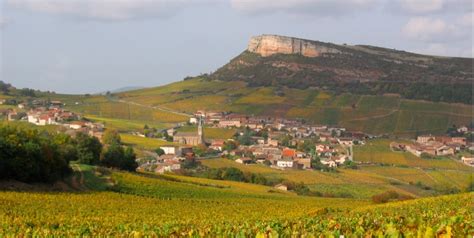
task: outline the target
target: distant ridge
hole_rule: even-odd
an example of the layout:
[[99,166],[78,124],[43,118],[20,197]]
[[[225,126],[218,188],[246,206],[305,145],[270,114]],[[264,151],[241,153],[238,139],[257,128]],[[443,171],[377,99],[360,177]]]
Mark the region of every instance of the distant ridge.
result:
[[245,51],[212,74],[209,78],[227,81],[246,81],[250,87],[263,86],[275,86],[305,89],[311,87],[333,91],[337,93],[350,93],[366,95],[398,94],[405,98],[449,102],[472,103],[472,85],[474,77],[473,70],[474,60],[470,58],[442,57],[425,55],[367,45],[341,45],[278,35],[259,35],[251,38]]

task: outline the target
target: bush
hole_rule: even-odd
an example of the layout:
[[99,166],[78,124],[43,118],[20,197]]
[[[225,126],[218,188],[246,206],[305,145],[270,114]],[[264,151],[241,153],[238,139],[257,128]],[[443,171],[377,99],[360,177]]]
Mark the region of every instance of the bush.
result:
[[383,193],[372,196],[372,201],[375,203],[384,203],[395,200],[404,200],[413,199],[413,197],[406,195],[400,194],[395,191],[390,190]]

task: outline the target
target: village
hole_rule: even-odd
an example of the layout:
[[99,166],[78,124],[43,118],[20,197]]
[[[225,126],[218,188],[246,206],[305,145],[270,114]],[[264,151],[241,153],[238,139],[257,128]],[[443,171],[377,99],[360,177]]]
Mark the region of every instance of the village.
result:
[[[169,145],[161,147],[162,154],[155,159],[141,164],[140,169],[146,171],[153,171],[159,173],[176,171],[182,169],[181,165],[183,161],[218,158],[226,158],[241,164],[260,164],[282,170],[288,169],[319,170],[327,171],[342,166],[351,167],[355,166],[353,150],[353,146],[364,146],[367,140],[376,139],[376,135],[370,135],[360,132],[349,131],[344,128],[324,125],[309,125],[299,120],[265,117],[257,117],[231,113],[197,111],[187,124],[197,125],[196,132],[179,132],[179,126],[165,130],[164,133],[176,144],[181,144],[186,146]],[[425,137],[421,137],[411,146],[392,143],[392,149],[412,152],[419,156],[426,152],[415,150],[432,148],[423,143],[432,144],[438,140],[443,139],[433,151],[429,149],[428,154],[439,156],[451,156],[467,148],[468,144],[465,137],[457,137],[440,136],[431,138],[433,142],[423,141]],[[233,128],[239,130],[233,138],[225,140],[221,139],[206,140],[203,127],[228,129]],[[462,161],[468,165],[472,166],[474,160],[470,157],[463,157]],[[466,126],[459,129],[466,133],[470,133]],[[196,150],[202,151],[196,157]]]
[[[355,166],[353,150],[353,146],[364,146],[367,140],[375,139],[379,136],[366,134],[358,131],[349,131],[344,128],[325,125],[312,125],[300,120],[279,118],[252,116],[232,113],[197,111],[186,124],[197,128],[194,132],[183,132],[178,129],[185,124],[180,123],[173,127],[161,131],[162,139],[139,131],[130,133],[144,137],[151,137],[158,140],[169,140],[169,145],[160,146],[156,151],[146,151],[144,156],[138,158],[139,170],[158,173],[178,171],[203,159],[226,158],[241,164],[259,164],[282,170],[288,169],[317,170],[327,171],[342,166],[350,167]],[[22,102],[17,105],[18,109],[11,109],[0,112],[9,120],[22,120],[39,126],[54,125],[60,125],[64,133],[74,136],[78,133],[83,133],[101,139],[106,128],[103,124],[90,121],[75,113],[63,109],[64,104],[59,101],[47,101],[36,100],[27,104]],[[427,158],[443,156],[453,156],[471,146],[464,136],[446,136],[422,135],[410,143],[402,143],[392,142],[389,147],[394,151],[408,152],[418,157]],[[204,127],[209,128],[233,129],[237,131],[233,138],[225,139],[207,139],[204,131]],[[467,165],[474,166],[474,157],[465,154],[460,160]],[[473,129],[464,126],[457,128],[459,135],[472,133]]]
[[[17,104],[15,109],[10,108],[5,110],[0,111],[0,115],[5,116],[7,121],[25,121],[40,126],[56,125],[60,126],[60,131],[74,137],[78,133],[82,133],[91,136],[96,137],[101,140],[105,130],[105,127],[103,123],[98,123],[90,121],[73,112],[63,109],[64,104],[60,101],[49,101],[36,99],[29,102],[22,102]],[[1,104],[5,103],[5,100],[1,100]]]

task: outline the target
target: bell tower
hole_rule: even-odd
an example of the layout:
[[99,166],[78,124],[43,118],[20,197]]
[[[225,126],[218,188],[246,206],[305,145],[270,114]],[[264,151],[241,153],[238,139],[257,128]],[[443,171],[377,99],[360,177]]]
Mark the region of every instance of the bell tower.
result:
[[204,139],[203,128],[204,121],[203,123],[203,117],[201,116],[199,116],[198,127],[198,144],[203,144],[205,143]]

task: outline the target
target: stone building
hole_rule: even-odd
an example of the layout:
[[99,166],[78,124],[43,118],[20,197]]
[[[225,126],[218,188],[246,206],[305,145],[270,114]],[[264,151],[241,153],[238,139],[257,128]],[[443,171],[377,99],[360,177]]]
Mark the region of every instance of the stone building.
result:
[[178,132],[173,138],[173,142],[182,144],[195,146],[198,145],[205,144],[203,129],[203,121],[202,117],[199,117],[197,134],[196,132]]

